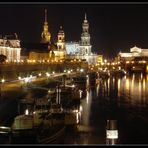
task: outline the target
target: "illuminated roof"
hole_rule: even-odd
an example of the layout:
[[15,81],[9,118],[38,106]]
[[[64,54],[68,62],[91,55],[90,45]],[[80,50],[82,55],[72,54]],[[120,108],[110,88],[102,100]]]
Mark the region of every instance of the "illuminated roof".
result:
[[16,48],[20,48],[20,41],[15,39],[0,39],[0,46],[9,47]]
[[135,46],[132,48],[130,48],[130,52],[136,52],[141,53],[142,49]]

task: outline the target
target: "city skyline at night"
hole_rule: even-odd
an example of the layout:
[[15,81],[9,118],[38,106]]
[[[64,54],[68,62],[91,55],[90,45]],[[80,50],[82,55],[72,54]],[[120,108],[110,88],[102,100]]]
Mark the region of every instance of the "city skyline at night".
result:
[[84,14],[87,13],[88,20],[90,24],[90,31],[92,47],[92,51],[103,55],[109,57],[113,57],[117,55],[120,51],[125,52],[129,51],[130,48],[136,45],[141,48],[148,48],[148,28],[147,30],[148,22],[148,5],[120,4],[91,4],[89,5],[76,3],[78,4],[43,4],[36,5],[38,4],[28,4],[6,5],[0,5],[0,16],[2,20],[0,26],[0,34],[4,35],[8,34],[12,34],[16,32],[18,36],[22,42],[39,42],[43,24],[44,20],[44,9],[48,9],[48,20],[49,30],[51,33],[51,38],[55,43],[57,40],[56,36],[60,25],[62,25],[65,32],[65,41],[80,41],[81,34],[82,30],[82,23],[84,18]]

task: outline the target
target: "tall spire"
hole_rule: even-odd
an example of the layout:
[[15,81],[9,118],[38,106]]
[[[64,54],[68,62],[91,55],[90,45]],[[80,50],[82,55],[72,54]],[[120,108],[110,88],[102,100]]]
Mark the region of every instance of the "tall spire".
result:
[[47,23],[47,9],[45,9],[45,23]]
[[85,12],[85,20],[87,20],[87,16]]
[[47,9],[45,9],[45,18],[44,22],[43,29],[41,36],[41,42],[44,43],[49,43],[50,41],[51,35],[49,31],[48,30],[47,14]]

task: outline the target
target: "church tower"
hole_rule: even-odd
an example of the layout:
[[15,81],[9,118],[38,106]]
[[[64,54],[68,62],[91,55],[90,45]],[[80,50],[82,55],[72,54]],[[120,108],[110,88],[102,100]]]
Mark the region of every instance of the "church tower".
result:
[[47,10],[45,8],[45,19],[43,29],[43,31],[41,35],[41,43],[50,43],[51,37],[51,35],[49,31],[48,30],[47,14]]
[[63,30],[62,26],[60,26],[60,29],[57,36],[58,40],[57,41],[57,47],[59,51],[65,51],[65,34]]
[[82,31],[80,45],[80,54],[85,55],[90,55],[91,53],[91,47],[92,47],[90,43],[90,38],[89,29],[89,25],[86,14],[85,13],[85,18],[83,23],[82,24]]

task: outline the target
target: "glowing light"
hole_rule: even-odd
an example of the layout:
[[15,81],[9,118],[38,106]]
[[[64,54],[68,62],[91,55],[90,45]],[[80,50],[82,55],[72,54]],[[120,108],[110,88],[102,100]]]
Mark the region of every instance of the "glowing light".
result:
[[72,72],[69,70],[66,72],[69,74]]
[[1,82],[4,83],[5,81],[5,79],[2,79]]
[[81,104],[80,106],[80,109],[79,109],[81,113],[83,110],[83,108]]
[[79,91],[80,98],[82,98],[82,94],[83,92],[84,91],[80,90]]
[[26,83],[29,82],[29,77],[27,77],[24,79]]
[[126,60],[126,64],[129,64],[131,62],[127,61]]
[[21,80],[21,77],[19,75],[18,79]]
[[107,139],[118,139],[118,130],[107,130]]
[[25,115],[29,115],[29,110],[27,108],[25,111]]
[[38,76],[41,76],[43,74],[39,73]]
[[80,72],[84,72],[84,69],[80,69]]
[[49,77],[50,77],[50,75],[47,71],[46,73],[46,76]]
[[79,123],[79,113],[77,111],[76,116],[76,122]]
[[126,84],[125,85],[127,90],[129,90],[129,85],[130,87],[129,83],[129,79],[126,79]]

